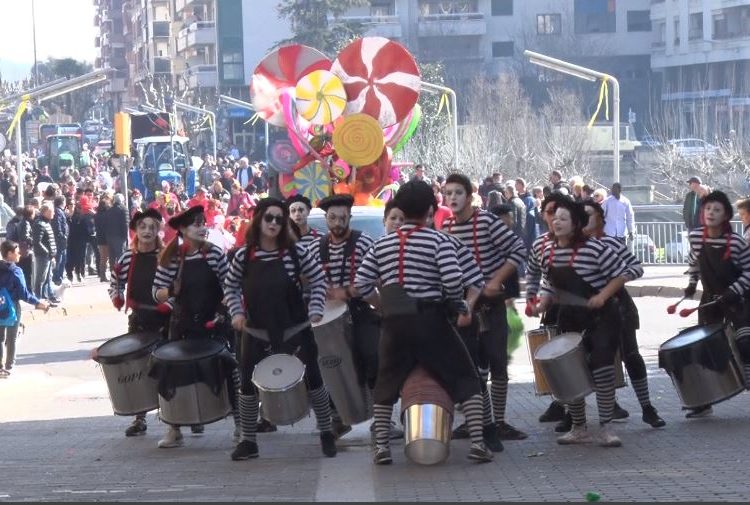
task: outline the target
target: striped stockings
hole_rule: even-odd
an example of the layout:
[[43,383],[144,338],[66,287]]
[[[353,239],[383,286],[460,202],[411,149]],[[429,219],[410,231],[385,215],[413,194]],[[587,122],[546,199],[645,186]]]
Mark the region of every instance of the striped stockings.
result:
[[317,421],[317,427],[322,432],[330,432],[332,429],[330,399],[327,391],[323,385],[317,389],[310,391],[309,395]]
[[464,414],[472,443],[478,444],[483,442],[483,408],[482,395],[478,394],[477,393],[461,404],[461,408]]
[[592,374],[596,393],[597,405],[599,413],[599,418],[600,424],[604,424],[609,423],[612,419],[615,402],[615,389],[614,385],[615,377],[614,366],[610,365],[593,370]]
[[507,399],[508,385],[508,378],[493,378],[491,382],[491,399],[495,422],[499,423],[504,422]]
[[253,393],[249,395],[239,394],[239,408],[241,433],[240,434],[240,440],[245,441],[256,442],[257,427],[259,412],[259,403],[257,394]]
[[645,408],[651,405],[650,400],[648,386],[648,382],[647,378],[639,379],[632,379],[631,377],[632,386],[636,394],[638,401],[642,408]]

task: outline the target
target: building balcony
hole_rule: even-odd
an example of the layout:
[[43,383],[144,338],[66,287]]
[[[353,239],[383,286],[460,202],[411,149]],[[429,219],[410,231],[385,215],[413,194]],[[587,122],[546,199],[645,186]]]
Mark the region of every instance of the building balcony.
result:
[[158,57],[153,59],[153,74],[171,74],[172,70],[171,59],[167,58]]
[[107,91],[114,93],[121,93],[127,91],[127,86],[126,79],[122,78],[112,78],[107,81]]
[[187,70],[188,78],[187,76],[188,87],[191,89],[209,87],[216,87],[218,80],[217,66],[213,65],[202,65],[197,67],[193,67]]
[[487,34],[487,23],[483,13],[475,13],[441,14],[431,14],[419,17],[417,33],[419,37],[464,36],[481,36]]
[[153,21],[151,28],[151,33],[152,37],[157,38],[169,38],[171,34],[171,23],[168,21]]
[[111,33],[105,33],[102,37],[101,41],[101,45],[107,47],[105,46],[118,47],[124,47],[125,40],[123,35],[119,34]]
[[212,20],[207,22],[195,22],[179,31],[177,38],[177,51],[182,52],[189,48],[197,46],[216,45],[216,37],[215,24]]
[[178,12],[182,11],[188,8],[193,7],[196,5],[209,3],[213,0],[175,0],[175,7]]
[[[399,17],[394,15],[363,15],[361,16],[347,16],[338,18],[339,21],[357,23],[361,24],[365,29],[364,36],[379,36],[391,39],[398,39],[402,37],[402,27]],[[329,21],[333,21],[334,17],[329,17]]]

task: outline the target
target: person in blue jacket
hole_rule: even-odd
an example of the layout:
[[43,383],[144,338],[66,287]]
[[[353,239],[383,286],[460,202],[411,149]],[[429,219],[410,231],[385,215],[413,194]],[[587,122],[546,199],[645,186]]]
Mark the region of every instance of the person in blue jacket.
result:
[[[4,240],[0,246],[0,289],[0,309],[6,309],[0,311],[5,316],[0,323],[0,378],[5,378],[9,376],[15,362],[16,344],[21,315],[20,300],[24,301],[35,306],[36,309],[48,311],[49,305],[46,300],[40,300],[28,289],[23,271],[17,264],[20,258],[20,251],[19,244],[9,240]],[[7,347],[7,356],[3,355]],[[3,300],[9,295],[10,300]],[[12,304],[12,310],[8,304]]]

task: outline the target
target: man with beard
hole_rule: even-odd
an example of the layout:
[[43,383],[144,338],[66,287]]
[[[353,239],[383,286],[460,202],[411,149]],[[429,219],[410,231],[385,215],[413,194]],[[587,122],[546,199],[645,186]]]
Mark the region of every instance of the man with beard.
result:
[[312,243],[318,240],[323,235],[317,230],[308,226],[308,219],[312,206],[311,202],[307,197],[298,194],[291,197],[286,200],[286,204],[289,211],[290,221],[290,230],[295,239],[307,247]]
[[[507,366],[508,362],[507,341],[508,335],[507,318],[503,290],[503,284],[525,259],[526,249],[521,239],[496,216],[483,210],[473,208],[471,204],[473,189],[470,180],[464,175],[455,173],[447,176],[445,188],[446,202],[455,216],[446,222],[443,231],[455,236],[471,250],[484,276],[485,285],[476,307],[475,316],[479,322],[476,333],[465,340],[482,378],[482,386],[484,405],[484,439],[494,441],[488,446],[497,452],[502,450],[501,440],[516,440],[525,439],[527,435],[505,422],[508,382]],[[486,368],[491,372],[491,385],[489,393],[486,387]],[[466,436],[465,429],[458,427],[456,435]],[[491,410],[486,407],[491,403]]]

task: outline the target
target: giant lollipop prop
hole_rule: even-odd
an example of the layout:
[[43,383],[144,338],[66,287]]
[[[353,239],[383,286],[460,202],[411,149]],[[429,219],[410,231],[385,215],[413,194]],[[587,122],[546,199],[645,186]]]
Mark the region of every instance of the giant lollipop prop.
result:
[[351,165],[358,166],[369,165],[379,159],[383,152],[384,144],[383,132],[377,121],[370,116],[363,114],[355,114],[349,116],[345,116],[343,120],[336,128],[333,133],[333,146],[339,158]]
[[347,96],[342,82],[335,74],[324,70],[317,70],[301,78],[296,86],[296,99],[297,109],[300,115],[314,125],[328,125],[343,114],[347,101]]

